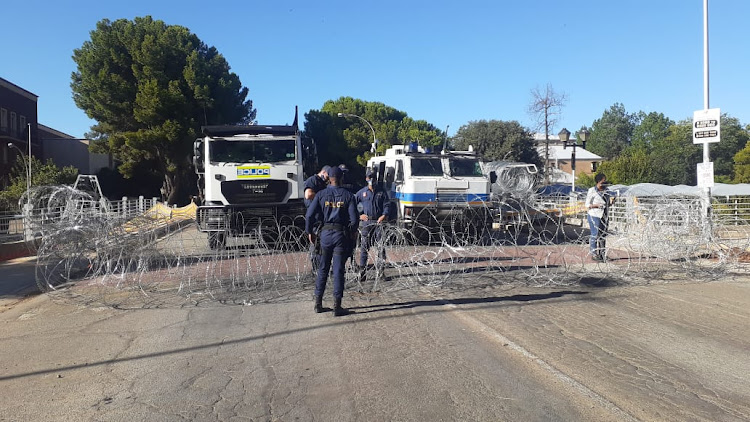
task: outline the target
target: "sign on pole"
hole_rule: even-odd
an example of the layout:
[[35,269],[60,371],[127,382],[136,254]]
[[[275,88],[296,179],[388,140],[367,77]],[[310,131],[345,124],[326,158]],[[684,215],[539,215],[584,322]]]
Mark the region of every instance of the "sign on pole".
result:
[[720,142],[720,109],[718,108],[711,109],[700,110],[694,111],[693,126],[693,144],[710,143]]
[[697,183],[698,187],[705,188],[710,188],[714,187],[714,169],[713,162],[705,162],[697,164]]

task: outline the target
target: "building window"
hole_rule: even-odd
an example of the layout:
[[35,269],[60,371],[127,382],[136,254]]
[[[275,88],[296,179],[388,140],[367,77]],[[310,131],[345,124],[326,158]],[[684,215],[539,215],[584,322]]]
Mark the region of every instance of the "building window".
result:
[[10,112],[10,131],[12,136],[16,136],[17,134],[17,124],[16,113],[14,112]]
[[19,127],[21,132],[25,131],[26,129],[26,117],[22,115],[20,115],[19,118]]
[[0,108],[0,131],[7,132],[8,126],[8,121],[7,110],[3,108]]

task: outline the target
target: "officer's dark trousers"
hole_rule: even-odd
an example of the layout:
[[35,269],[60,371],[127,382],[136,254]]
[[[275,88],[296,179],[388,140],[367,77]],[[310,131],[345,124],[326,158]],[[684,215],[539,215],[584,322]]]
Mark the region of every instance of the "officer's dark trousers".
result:
[[364,268],[367,264],[368,258],[368,252],[371,246],[375,244],[378,249],[378,257],[381,261],[385,261],[385,249],[380,243],[382,236],[382,224],[371,224],[360,227],[360,260],[359,265]]
[[345,262],[350,252],[350,241],[343,231],[323,229],[320,234],[321,250],[320,265],[316,282],[315,295],[323,296],[331,266],[333,263],[334,290],[333,294],[334,298],[342,298],[343,296],[345,277]]

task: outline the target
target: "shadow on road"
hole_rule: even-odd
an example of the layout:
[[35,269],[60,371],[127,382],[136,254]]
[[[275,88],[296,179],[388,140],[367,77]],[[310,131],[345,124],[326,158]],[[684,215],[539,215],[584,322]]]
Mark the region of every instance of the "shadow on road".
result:
[[384,311],[388,311],[421,307],[455,305],[478,304],[484,304],[502,302],[527,302],[543,300],[562,297],[568,295],[584,295],[589,293],[584,291],[573,291],[568,290],[539,294],[520,294],[508,296],[481,297],[471,298],[442,299],[410,301],[379,305],[371,305],[351,307],[349,309],[354,311],[359,314]]
[[[0,381],[23,378],[27,377],[114,364],[192,352],[231,345],[265,340],[269,338],[338,326],[357,323],[361,320],[354,318],[345,318],[345,319],[313,326],[303,327],[271,333],[266,333],[229,340],[225,340],[194,346],[174,349],[128,357],[110,359],[26,372],[0,376]],[[559,291],[542,294],[520,294],[508,296],[481,298],[463,298],[438,300],[413,301],[380,305],[375,305],[349,308],[353,315],[382,311],[414,308],[419,307],[443,307],[447,305],[481,304],[501,302],[529,302],[557,298],[569,295],[584,295],[589,293],[584,291]],[[372,321],[397,317],[400,315],[383,315],[369,318],[366,321]],[[442,312],[442,309],[431,309],[426,312]],[[309,310],[312,312],[312,305]],[[364,311],[360,309],[370,309]]]

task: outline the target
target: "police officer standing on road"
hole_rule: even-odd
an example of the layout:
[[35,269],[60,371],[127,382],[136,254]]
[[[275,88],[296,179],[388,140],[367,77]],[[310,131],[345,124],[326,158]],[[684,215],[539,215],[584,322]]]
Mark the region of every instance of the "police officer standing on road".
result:
[[[367,185],[356,193],[357,207],[361,214],[359,218],[361,222],[360,237],[360,270],[359,281],[364,283],[369,249],[375,243],[379,244],[382,237],[382,223],[387,220],[390,213],[391,204],[387,194],[381,185],[375,183],[375,179],[376,173],[371,169],[367,169],[365,177]],[[378,260],[376,260],[376,267],[378,267],[378,278],[382,275],[382,266],[385,262],[385,249],[383,245],[379,245],[378,249]]]
[[334,290],[334,316],[347,315],[348,311],[340,306],[343,296],[345,277],[345,263],[346,257],[350,256],[353,246],[353,233],[356,233],[359,221],[357,214],[354,196],[350,192],[339,186],[343,173],[339,167],[329,169],[330,186],[316,194],[309,207],[306,216],[306,229],[311,243],[315,243],[316,237],[312,223],[319,219],[322,223],[320,237],[321,255],[315,290],[315,304],[314,309],[316,313],[323,312],[322,300],[331,266],[333,262]]
[[329,175],[328,173],[331,167],[327,165],[321,169],[319,173],[312,176],[305,180],[304,185],[304,203],[306,207],[309,207],[311,201],[315,196],[318,192],[326,188]]
[[[308,209],[316,194],[327,187],[328,175],[331,167],[327,165],[321,169],[319,173],[307,178],[304,183],[304,206]],[[315,274],[319,265],[319,249],[317,244],[310,244],[309,254],[313,273]],[[313,228],[316,235],[318,234],[320,223],[317,221],[313,221]]]

